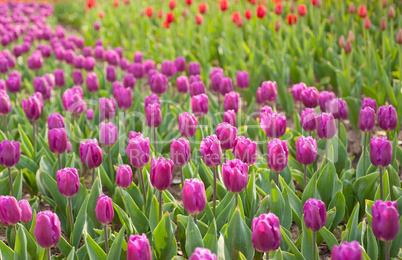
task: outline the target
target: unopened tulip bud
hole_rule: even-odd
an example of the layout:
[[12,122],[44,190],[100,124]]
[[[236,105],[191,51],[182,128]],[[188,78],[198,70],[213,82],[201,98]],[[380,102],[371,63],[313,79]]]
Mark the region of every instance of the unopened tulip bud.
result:
[[263,214],[258,217],[254,218],[252,222],[252,235],[251,239],[253,244],[254,249],[260,252],[267,252],[274,251],[278,249],[281,243],[281,230],[279,218],[273,213],[269,213],[267,214]]
[[173,167],[174,165],[172,160],[163,158],[159,157],[161,158],[152,158],[151,163],[150,176],[150,180],[153,187],[160,191],[166,190],[171,184],[173,177]]
[[32,218],[32,210],[31,206],[28,201],[23,199],[18,202],[18,204],[21,210],[21,217],[20,221],[24,223],[28,223]]
[[96,216],[99,222],[104,225],[108,224],[113,219],[114,215],[113,204],[112,199],[107,196],[103,194],[98,197],[95,209]]
[[133,177],[133,174],[130,166],[128,165],[121,165],[117,168],[116,173],[116,183],[119,187],[123,188],[127,188],[131,185]]
[[359,242],[355,241],[349,242],[351,243],[344,241],[346,242],[342,242],[339,246],[335,245],[332,249],[331,258],[333,260],[362,260],[362,250],[361,250]]
[[394,201],[389,201],[383,202],[385,201],[377,200],[372,207],[372,229],[375,237],[382,241],[386,241],[387,242],[393,240],[399,232],[400,225],[399,220],[399,215],[397,207],[397,203]]
[[394,6],[390,6],[388,12],[388,17],[392,19],[395,17],[395,11],[393,7]]
[[197,179],[186,179],[182,190],[183,205],[187,213],[191,215],[197,215],[203,211],[206,205],[206,194],[204,184],[203,182]]
[[325,224],[326,222],[326,208],[325,203],[320,200],[309,198],[305,203],[303,207],[304,216],[304,220],[307,228],[312,231],[315,232],[319,231]]
[[8,196],[0,196],[0,222],[4,225],[8,226],[17,224],[21,219],[21,210],[16,199],[14,197]]
[[380,29],[381,31],[385,31],[387,26],[386,21],[387,20],[383,17],[380,22]]
[[61,194],[67,197],[72,197],[77,194],[80,187],[80,182],[78,172],[75,168],[65,168],[60,170],[56,172],[57,185],[59,190]]
[[36,223],[34,233],[33,233],[36,238],[37,243],[43,248],[50,248],[57,245],[61,235],[60,221],[56,213],[49,211],[38,212],[38,214],[36,217]]
[[344,49],[346,54],[349,54],[352,50],[352,45],[350,41],[348,40],[345,45]]
[[149,242],[145,234],[140,235],[142,236],[136,235],[130,235],[129,239],[127,243],[127,260],[152,260],[152,254]]
[[402,45],[402,29],[399,29],[399,30],[396,37],[396,43],[400,45]]
[[370,160],[373,165],[377,167],[385,167],[389,165],[391,161],[392,157],[392,146],[390,141],[389,141],[384,137],[373,137],[370,141]]
[[339,37],[338,45],[340,48],[344,48],[346,42],[344,37],[342,34],[340,38]]

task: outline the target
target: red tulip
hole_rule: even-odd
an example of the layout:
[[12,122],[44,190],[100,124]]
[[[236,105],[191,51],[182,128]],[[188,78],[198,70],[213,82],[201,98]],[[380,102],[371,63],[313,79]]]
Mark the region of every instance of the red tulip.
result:
[[277,3],[279,4],[276,4],[274,8],[274,12],[278,15],[281,15],[283,11],[283,7],[281,3]]
[[307,9],[305,5],[303,4],[301,4],[299,5],[297,10],[299,15],[303,17],[304,16],[307,14]]
[[263,16],[265,16],[267,11],[266,12],[266,7],[265,7],[261,5],[260,4],[257,8],[257,17],[261,19],[265,17]]
[[228,8],[228,0],[220,0],[219,3],[221,11],[226,11]]
[[286,20],[289,25],[293,25],[297,23],[298,17],[296,15],[292,14],[288,14],[286,18]]
[[197,14],[195,17],[195,20],[197,25],[201,25],[203,22],[203,16],[201,14]]
[[359,7],[358,10],[358,16],[362,18],[365,18],[367,15],[367,10],[366,6],[363,5]]
[[145,13],[147,17],[151,18],[153,16],[154,12],[153,7],[149,6],[145,9]]
[[206,13],[208,8],[208,5],[204,3],[202,3],[198,5],[199,12],[202,14]]
[[245,12],[245,17],[248,21],[249,20],[252,18],[252,11],[250,9],[246,9]]
[[174,10],[176,6],[176,0],[170,0],[169,3],[169,8],[170,10]]

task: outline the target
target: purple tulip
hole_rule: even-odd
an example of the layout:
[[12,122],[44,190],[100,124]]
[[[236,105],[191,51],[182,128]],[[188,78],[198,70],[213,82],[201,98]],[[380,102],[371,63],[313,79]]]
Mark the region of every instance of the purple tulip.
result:
[[320,93],[319,94],[318,99],[321,112],[328,112],[329,110],[330,104],[332,100],[336,99],[336,98],[335,94],[331,91],[324,91]]
[[302,82],[295,84],[292,86],[292,93],[293,97],[296,102],[302,102],[301,95],[302,91],[307,88],[306,84]]
[[75,56],[75,52],[74,54],[73,50],[69,49],[70,50],[66,50],[64,54],[64,60],[65,60],[67,64],[72,65],[73,65],[74,60]]
[[18,202],[18,206],[20,207],[21,211],[21,217],[20,221],[24,223],[28,223],[32,218],[32,210],[31,206],[27,200],[23,199]]
[[177,89],[179,93],[187,93],[187,92],[189,88],[189,81],[187,77],[183,75],[181,76],[180,76],[176,79]]
[[168,80],[165,75],[161,74],[162,73],[158,73],[151,77],[150,86],[152,92],[160,95],[165,93],[167,89],[167,86]]
[[349,242],[351,243],[344,241],[346,242],[342,242],[339,246],[335,245],[332,249],[331,258],[333,260],[362,260],[362,250],[361,250],[359,242],[355,241]]
[[325,225],[326,221],[326,208],[325,203],[320,200],[315,200],[317,199],[309,198],[305,203],[303,207],[304,219],[306,227],[310,230],[314,232],[318,231]]
[[12,71],[14,72],[11,72],[9,77],[6,81],[7,90],[11,93],[16,93],[20,91],[21,91],[21,76],[20,72],[16,71]]
[[182,57],[177,57],[174,62],[177,72],[179,72],[180,73],[185,71],[186,69],[187,64],[185,63],[187,63],[185,57],[180,56]]
[[132,74],[128,73],[123,75],[123,84],[125,88],[135,89],[134,88],[136,83],[136,79],[135,78]]
[[308,165],[313,163],[316,159],[317,155],[317,141],[310,136],[308,137],[300,136],[297,140],[295,144],[296,146],[296,160],[300,163],[304,165]]
[[150,179],[152,186],[158,190],[158,191],[162,191],[168,189],[171,184],[173,177],[173,167],[174,165],[172,160],[163,158],[152,158],[151,160]]
[[77,194],[79,190],[80,186],[80,183],[78,171],[74,168],[65,168],[60,170],[56,172],[57,185],[59,190],[62,195],[67,197],[70,198]]
[[58,47],[54,50],[54,54],[56,59],[57,60],[61,62],[65,60],[64,55],[65,57],[65,51],[62,47]]
[[[120,65],[119,63],[121,70],[126,71],[128,71],[130,64],[130,62],[125,58],[121,58],[120,61]],[[130,73],[129,74],[133,77],[135,76]]]
[[169,78],[174,76],[176,72],[176,70],[175,63],[173,61],[167,60],[163,62],[162,61],[161,68],[161,73],[164,75]]
[[137,50],[134,54],[133,61],[136,63],[142,63],[143,57],[143,56],[142,52],[138,51]]
[[115,144],[117,140],[118,132],[118,128],[111,122],[105,123],[101,122],[100,125],[100,143],[104,146],[109,147]]
[[322,139],[327,140],[331,139],[335,134],[336,130],[336,127],[335,120],[332,114],[322,113],[317,119],[317,132],[318,136]]
[[197,247],[194,251],[189,260],[217,260],[217,256],[208,249],[204,248]]
[[237,84],[238,88],[243,90],[248,88],[250,84],[249,79],[249,74],[245,71],[238,71],[236,77]]
[[191,157],[191,150],[190,143],[188,140],[181,138],[177,139],[179,140],[172,139],[172,141],[170,147],[170,157],[173,162],[175,166],[182,167],[186,165],[189,161]]
[[18,223],[21,219],[21,210],[16,199],[14,197],[8,196],[0,196],[0,222],[7,226],[14,225]]
[[81,55],[77,55],[79,56],[75,56],[73,62],[74,67],[77,69],[83,69],[85,60],[85,57]]
[[206,91],[204,83],[201,81],[196,81],[190,84],[190,96],[193,97],[202,94],[206,94]]
[[53,74],[51,73],[46,73],[43,77],[45,80],[47,84],[48,88],[53,89],[55,86],[55,78]]
[[234,160],[227,160],[222,166],[222,175],[223,181],[228,191],[235,193],[238,193],[242,191],[246,187],[248,178],[248,168],[247,164],[237,159],[232,159]]
[[223,150],[230,150],[234,148],[234,144],[237,137],[237,128],[229,124],[229,123],[224,122],[217,125],[216,134],[217,137],[220,142],[221,148]]
[[82,84],[84,80],[83,81],[83,76],[81,70],[77,70],[79,69],[75,70],[74,70],[72,74],[72,77],[74,85],[82,85]]
[[373,165],[377,167],[385,167],[389,165],[391,161],[392,157],[392,146],[390,141],[389,141],[384,137],[373,137],[370,141],[370,160]]
[[3,116],[9,114],[11,111],[12,110],[11,101],[6,91],[2,90],[0,90],[0,115]]
[[54,72],[55,82],[56,86],[60,87],[64,87],[66,83],[64,72],[62,69],[56,69]]
[[277,86],[276,82],[266,81],[262,83],[261,88],[261,98],[266,102],[271,102],[276,100],[277,96]]
[[0,143],[0,165],[6,168],[9,168],[15,166],[18,162],[20,158],[20,143],[15,141],[11,141],[5,140]]
[[132,183],[133,175],[131,168],[129,165],[121,165],[117,168],[116,173],[116,183],[119,187],[123,188],[127,188],[130,187],[131,183]]
[[256,153],[256,149],[257,145],[256,142],[252,142],[250,139],[243,136],[240,136],[236,138],[233,150],[233,155],[234,153],[235,158],[240,160],[247,164],[249,166],[253,165],[256,161],[257,157]]
[[339,98],[337,99],[333,99],[329,104],[329,112],[333,114],[334,118],[339,120],[343,120],[347,119],[348,115],[348,110],[347,103],[343,100]]
[[318,103],[318,98],[319,94],[318,90],[314,87],[307,87],[306,89],[302,91],[301,96],[302,102],[305,107],[309,108],[313,108],[317,107]]
[[51,88],[49,88],[46,79],[43,77],[35,77],[34,80],[34,91],[41,94],[42,98],[45,100],[49,100],[51,95]]
[[378,122],[379,127],[383,130],[389,132],[387,131],[392,131],[396,128],[398,121],[396,109],[391,105],[388,106],[383,106],[379,107],[377,114]]
[[101,224],[105,225],[112,221],[112,220],[114,216],[113,204],[112,199],[107,196],[103,194],[98,197],[95,209],[96,216],[98,220]]
[[133,138],[129,138],[128,145],[126,151],[129,157],[129,161],[132,166],[136,168],[142,168],[147,165],[150,159],[150,144],[149,137],[145,138],[141,135],[136,136],[138,137]]
[[231,125],[235,127],[236,127],[236,114],[234,110],[228,110],[224,112],[223,117],[223,122],[229,123]]
[[358,125],[359,123],[359,129],[364,132],[368,132],[374,129],[375,123],[375,112],[371,107],[367,106],[368,107],[362,107],[360,111],[359,120]]
[[41,116],[43,105],[41,94],[35,94],[30,97],[27,98],[29,99],[22,99],[22,107],[25,113],[25,114],[30,121],[36,121]]
[[218,67],[215,67],[211,70],[210,75],[210,81],[211,87],[213,91],[218,92],[220,88],[221,81],[224,77],[224,73],[223,69]]
[[196,216],[197,215],[203,211],[206,205],[206,194],[205,190],[204,183],[198,179],[194,178],[196,179],[186,179],[186,180],[182,189],[183,206],[188,214]]
[[132,73],[136,79],[140,79],[144,77],[145,76],[145,72],[144,67],[142,63],[132,63],[129,67],[128,69],[130,73]]
[[[269,106],[265,106],[261,108],[259,114],[260,123],[262,120],[262,118],[266,117],[273,112],[272,108]],[[265,118],[264,120],[266,120]]]
[[219,89],[220,94],[224,95],[232,91],[233,89],[232,81],[231,78],[227,77],[223,77],[221,80],[220,84]]
[[75,113],[80,114],[86,110],[86,104],[84,100],[83,99],[83,91],[81,87],[77,86],[74,87],[70,89],[68,89],[63,93],[62,100],[64,109],[70,112],[71,113]]
[[119,62],[119,58],[120,60],[118,53],[114,50],[107,50],[105,53],[105,58],[108,63],[113,66],[117,66]]
[[[132,106],[132,102],[133,98],[132,97],[132,93],[130,88],[125,88],[122,84],[121,87],[118,87],[113,91],[119,108],[120,109],[124,111],[124,110],[128,110]],[[117,83],[117,81],[113,83]],[[115,86],[114,84],[113,87]]]
[[372,207],[372,229],[375,236],[379,240],[387,242],[393,240],[399,232],[400,225],[399,220],[399,215],[397,207],[397,203],[394,201],[387,201],[385,202],[381,200],[377,200]]
[[317,127],[317,120],[318,116],[313,108],[307,108],[301,112],[300,123],[301,127],[307,132],[311,132],[315,130]]
[[91,93],[98,91],[99,87],[99,83],[97,75],[95,72],[90,72],[88,73],[87,74],[86,80],[85,82],[87,90]]
[[259,104],[263,105],[267,103],[266,100],[263,99],[262,94],[262,88],[260,87],[257,88],[256,97],[256,102]]
[[86,57],[91,57],[92,55],[92,48],[89,46],[87,46],[83,48],[83,56]]
[[280,172],[286,168],[288,161],[288,155],[289,153],[286,141],[282,141],[278,139],[272,139],[274,140],[268,142],[267,147],[267,159],[268,167],[272,170],[276,172]]
[[189,78],[189,83],[190,85],[195,82],[202,81],[202,79],[200,75],[191,75]]
[[150,94],[149,96],[144,98],[144,107],[145,109],[148,105],[155,104],[161,105],[161,102],[158,96],[154,94]]
[[221,147],[220,142],[216,135],[212,135],[202,139],[200,146],[200,150],[202,157],[202,159],[206,166],[211,167],[216,167],[220,165],[222,161],[222,151]]
[[99,167],[102,162],[103,158],[103,152],[98,143],[96,139],[90,140],[92,139],[88,139],[84,142],[86,143],[82,142],[81,141],[79,150],[80,152],[80,157],[83,165],[86,165],[89,169],[93,169]]
[[143,63],[143,69],[145,74],[148,74],[149,71],[153,69],[155,69],[155,62],[152,60],[145,60]]
[[179,131],[182,136],[188,139],[194,136],[196,132],[197,128],[197,122],[198,122],[197,118],[193,115],[187,112],[182,113],[184,114],[179,114],[178,119],[179,127]]
[[84,70],[89,72],[92,71],[93,71],[95,64],[95,59],[93,57],[89,56],[85,58],[83,65]]
[[[0,57],[0,73],[5,74],[7,73],[9,68],[8,67],[8,62],[6,58],[7,57],[1,56]],[[31,59],[33,58],[29,57],[28,60],[29,61],[31,62],[29,64],[28,62],[28,67],[31,69],[32,66],[34,66],[32,63]]]
[[205,94],[199,94],[201,95],[194,96],[192,97],[191,102],[192,110],[195,116],[200,117],[201,117],[205,116],[208,112],[209,108],[209,99],[207,95]]
[[370,98],[363,98],[362,104],[362,108],[369,107],[371,107],[375,112],[376,114],[377,112],[377,105],[376,101]]
[[103,60],[104,58],[104,54],[105,56],[104,51],[105,53],[103,46],[96,46],[94,49],[94,55],[95,59],[99,60]]
[[38,70],[42,67],[43,63],[43,58],[40,52],[36,51],[34,52],[33,52],[31,56],[27,58],[28,69],[29,68],[31,70]]
[[86,112],[86,116],[87,120],[91,120],[89,121],[93,120],[94,116],[94,110],[92,109],[88,109]]
[[34,233],[33,233],[36,238],[37,243],[43,248],[50,248],[57,245],[60,238],[61,234],[60,222],[58,216],[54,213],[50,211],[44,211],[38,213],[36,217],[36,223]]
[[237,114],[239,107],[239,103],[240,95],[236,92],[232,91],[228,93],[227,93],[224,98],[224,109],[225,111],[230,110],[234,110]]
[[146,107],[145,109],[146,123],[148,127],[157,127],[161,124],[162,120],[161,109],[160,105],[155,103],[156,104],[151,104]]
[[112,82],[116,81],[117,74],[116,69],[114,66],[110,65],[108,65],[106,69],[106,79],[108,82]]
[[253,244],[254,249],[260,252],[267,252],[274,251],[278,249],[281,243],[281,232],[279,219],[276,215],[272,213],[263,214],[258,217],[254,218],[252,222],[252,235],[251,239]]
[[99,108],[100,114],[102,119],[106,119],[108,120],[113,119],[116,113],[116,109],[115,100],[112,98],[108,99],[108,98],[103,97],[99,99]]
[[140,235],[142,236],[136,235],[130,235],[129,239],[127,243],[127,260],[152,260],[152,254],[148,239],[147,238],[145,234]]
[[286,117],[279,114],[275,112],[271,112],[273,113],[268,113],[260,119],[260,125],[261,127],[265,132],[268,138],[278,138],[284,135],[284,134],[286,130]]
[[58,155],[63,153],[66,151],[67,147],[67,139],[68,137],[65,129],[63,128],[56,128],[49,130],[48,136],[48,140],[49,148],[52,152]]
[[191,75],[200,75],[201,73],[201,67],[199,63],[195,62],[189,62],[188,67],[188,74]]

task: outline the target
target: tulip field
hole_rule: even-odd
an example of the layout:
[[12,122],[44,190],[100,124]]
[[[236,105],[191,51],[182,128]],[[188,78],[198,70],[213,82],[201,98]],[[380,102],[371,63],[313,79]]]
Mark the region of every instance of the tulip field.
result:
[[0,260],[42,259],[229,260],[246,259],[309,260],[330,259],[337,260],[402,259],[402,135],[400,131],[402,116],[402,1],[270,0],[101,0],[15,1],[0,0]]

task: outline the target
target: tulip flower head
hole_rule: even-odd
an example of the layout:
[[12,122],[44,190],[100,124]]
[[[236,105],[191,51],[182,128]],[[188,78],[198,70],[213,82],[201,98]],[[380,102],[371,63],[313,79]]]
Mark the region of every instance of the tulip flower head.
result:
[[197,247],[194,251],[189,260],[217,260],[217,256],[208,249],[204,248]]
[[159,157],[161,158],[153,158],[151,159],[150,180],[153,187],[160,191],[166,190],[171,184],[173,177],[173,167],[174,165],[172,160],[163,158]]
[[191,151],[190,142],[187,140],[182,138],[176,139],[178,140],[172,139],[172,141],[170,147],[170,157],[173,162],[175,166],[181,167],[185,166],[189,161],[191,157]]
[[152,260],[152,254],[149,242],[145,234],[140,235],[130,235],[129,239],[127,243],[127,260]]
[[245,163],[237,159],[232,159],[234,160],[227,160],[222,166],[222,176],[225,186],[230,192],[237,193],[241,192],[246,187],[248,178],[248,165]]
[[18,202],[18,206],[20,207],[21,211],[21,217],[20,221],[24,223],[28,223],[32,218],[32,210],[31,206],[27,200],[23,199]]
[[397,203],[394,201],[387,201],[377,200],[372,207],[372,229],[374,234],[379,240],[387,242],[393,240],[399,232],[400,225],[399,220],[399,215],[397,207]]
[[61,194],[67,197],[72,197],[77,194],[80,187],[80,183],[78,171],[74,168],[65,168],[58,171],[57,171],[56,175],[57,183],[58,188]]
[[222,161],[222,151],[220,142],[216,135],[212,135],[202,139],[200,146],[200,150],[202,157],[202,159],[206,166],[211,167],[216,167],[220,165]]
[[113,204],[112,199],[107,196],[103,194],[98,197],[95,209],[96,216],[98,220],[101,224],[105,225],[112,221],[112,220],[114,216]]
[[21,219],[21,215],[22,213],[17,201],[14,197],[10,196],[0,196],[0,222],[4,225],[8,226],[17,224]]
[[182,190],[183,205],[187,213],[191,215],[197,215],[203,211],[206,205],[206,194],[205,190],[204,183],[198,179],[194,178],[196,179],[186,179]]
[[362,250],[361,250],[359,242],[355,241],[351,241],[350,243],[345,241],[346,242],[342,242],[339,246],[335,245],[332,249],[331,258],[333,260],[362,260]]
[[384,137],[373,137],[370,141],[370,160],[373,165],[377,167],[385,167],[389,165],[391,161],[392,157],[392,146],[390,141],[389,141]]
[[86,143],[82,142],[81,141],[79,151],[80,149],[80,157],[83,164],[84,165],[86,165],[89,169],[93,169],[99,167],[102,162],[103,158],[103,152],[101,148],[100,148],[97,140],[96,139],[90,140],[92,139],[88,139],[84,142]]
[[127,188],[130,187],[131,183],[132,183],[133,175],[131,168],[129,165],[121,165],[117,168],[116,173],[116,183],[119,187],[123,188]]
[[305,203],[303,207],[304,217],[305,224],[308,229],[314,232],[318,231],[325,225],[326,221],[326,208],[325,204],[321,200],[317,200],[312,198],[309,198]]
[[50,248],[56,246],[60,238],[61,234],[60,220],[56,214],[50,211],[44,211],[38,213],[36,217],[36,223],[34,233],[33,233],[39,245],[43,248]]
[[149,163],[150,157],[150,142],[148,137],[144,138],[140,133],[133,138],[129,138],[128,144],[126,149],[126,153],[127,153],[129,157],[129,161],[132,166],[136,168],[141,168],[145,166]]
[[11,141],[5,140],[0,143],[0,165],[6,168],[9,168],[15,166],[18,162],[20,158],[20,152],[21,154],[20,147],[20,143],[15,141]]
[[256,161],[257,157],[256,153],[256,149],[257,145],[256,142],[252,142],[250,139],[243,136],[240,136],[236,138],[233,150],[233,153],[236,159],[238,159],[245,163],[249,166],[253,165]]
[[295,144],[296,144],[296,160],[300,163],[304,165],[308,165],[313,163],[316,159],[317,155],[317,141],[310,136],[308,137],[300,136],[297,140]]
[[253,244],[254,249],[260,252],[267,252],[274,251],[278,249],[281,243],[281,231],[279,219],[277,216],[272,213],[263,214],[258,217],[254,218],[252,222],[252,235],[251,239]]
[[188,139],[194,136],[196,132],[197,128],[197,124],[198,120],[197,119],[194,115],[187,112],[182,113],[184,114],[179,114],[178,118],[179,130],[180,134],[184,137]]

